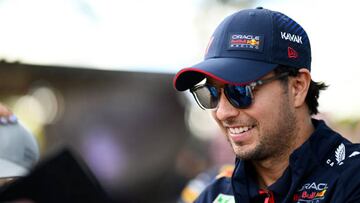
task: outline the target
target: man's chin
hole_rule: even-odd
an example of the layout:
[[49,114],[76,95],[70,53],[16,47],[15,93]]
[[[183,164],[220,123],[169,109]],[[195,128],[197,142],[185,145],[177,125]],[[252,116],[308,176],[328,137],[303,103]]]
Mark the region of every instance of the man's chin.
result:
[[258,149],[260,148],[248,146],[243,146],[242,145],[241,150],[239,146],[233,146],[233,150],[237,158],[238,158],[242,160],[250,160],[259,161],[264,160],[267,158],[262,152],[262,151]]
[[252,150],[254,149],[246,149],[245,147],[241,147],[241,148],[240,150],[238,146],[237,147],[233,147],[233,150],[237,158],[244,160],[248,160],[253,158],[254,151]]

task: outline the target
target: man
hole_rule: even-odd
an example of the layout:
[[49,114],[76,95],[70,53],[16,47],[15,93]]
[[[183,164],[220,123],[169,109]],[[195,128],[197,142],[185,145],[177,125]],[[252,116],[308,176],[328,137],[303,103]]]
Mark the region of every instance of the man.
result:
[[0,102],[0,186],[9,182],[28,173],[35,164],[39,159],[39,148],[37,143],[35,137],[18,122],[15,115],[9,110],[4,106]]
[[317,112],[319,91],[325,89],[326,85],[314,82],[311,78],[310,70],[311,64],[311,51],[308,36],[301,26],[283,13],[260,8],[243,10],[228,17],[218,26],[210,40],[203,62],[179,71],[174,79],[174,87],[180,91],[190,89],[200,107],[212,111],[212,115],[230,143],[236,156],[235,168],[231,178],[225,176],[217,179],[200,195],[196,202],[320,202],[360,202],[360,177],[358,170],[360,163],[360,146],[353,144],[329,128],[323,121],[311,119]]

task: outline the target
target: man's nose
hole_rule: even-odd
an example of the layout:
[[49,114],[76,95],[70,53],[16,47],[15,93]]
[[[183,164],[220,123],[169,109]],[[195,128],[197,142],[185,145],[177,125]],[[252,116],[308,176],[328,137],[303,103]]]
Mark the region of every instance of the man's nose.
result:
[[239,110],[232,105],[227,98],[224,93],[222,88],[221,92],[222,91],[218,106],[218,107],[215,114],[218,120],[224,121],[229,119],[230,118],[237,116],[239,112]]

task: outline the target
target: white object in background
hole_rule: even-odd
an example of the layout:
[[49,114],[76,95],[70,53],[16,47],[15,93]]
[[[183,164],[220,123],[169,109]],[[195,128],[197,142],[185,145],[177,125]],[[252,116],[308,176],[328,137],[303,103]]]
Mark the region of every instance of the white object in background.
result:
[[27,174],[33,166],[39,159],[39,147],[35,138],[20,122],[16,122],[18,123],[12,124],[0,125],[0,178],[14,177],[23,176]]

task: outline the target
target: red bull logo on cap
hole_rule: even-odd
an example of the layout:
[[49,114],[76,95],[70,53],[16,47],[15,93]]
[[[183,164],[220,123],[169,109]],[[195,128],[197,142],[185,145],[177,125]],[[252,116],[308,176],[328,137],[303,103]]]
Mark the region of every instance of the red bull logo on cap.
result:
[[230,37],[229,45],[229,49],[233,50],[240,49],[261,50],[262,39],[263,37],[259,35],[245,34],[232,34]]

